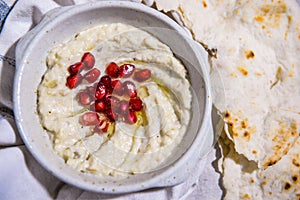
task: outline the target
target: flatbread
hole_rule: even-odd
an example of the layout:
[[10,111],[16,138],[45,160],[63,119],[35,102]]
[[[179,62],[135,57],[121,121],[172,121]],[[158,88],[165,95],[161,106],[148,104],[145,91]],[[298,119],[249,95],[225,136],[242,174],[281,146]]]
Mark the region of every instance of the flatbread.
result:
[[237,153],[234,149],[234,145],[232,141],[228,139],[224,131],[219,143],[224,152],[221,160],[222,164],[223,178],[223,184],[226,188],[225,195],[225,199],[235,200],[236,199],[253,199],[257,200],[272,199],[300,199],[300,183],[299,185],[300,177],[300,165],[299,160],[300,140],[299,138],[290,150],[287,155],[283,156],[281,160],[273,166],[266,169],[259,169],[254,161],[250,161],[243,156]]
[[[187,1],[179,0],[172,1],[156,0],[155,4],[158,9],[167,12],[176,12],[181,18],[183,25],[190,30],[195,40],[203,44],[209,49],[216,49],[217,53],[211,60],[211,78],[214,91],[214,104],[221,113],[226,123],[226,139],[232,141],[230,148],[230,154],[224,155],[223,163],[224,173],[223,182],[227,192],[226,199],[238,199],[242,198],[249,199],[270,199],[274,197],[281,199],[295,199],[299,193],[299,181],[291,181],[294,174],[300,173],[295,163],[300,163],[300,155],[291,152],[300,152],[299,140],[300,132],[300,7],[295,0],[281,0],[247,1],[233,0],[229,1],[221,0],[212,1],[198,0]],[[244,166],[251,165],[252,173],[243,173]],[[287,182],[291,184],[290,191],[281,194]],[[252,178],[257,184],[253,185],[248,182]],[[219,94],[224,90],[224,95]],[[222,79],[218,78],[221,73]],[[278,173],[278,177],[273,175]]]

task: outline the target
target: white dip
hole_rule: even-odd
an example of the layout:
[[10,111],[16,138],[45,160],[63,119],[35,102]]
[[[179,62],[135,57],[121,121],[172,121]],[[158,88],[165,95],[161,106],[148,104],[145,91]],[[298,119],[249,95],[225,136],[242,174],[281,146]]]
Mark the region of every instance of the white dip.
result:
[[[187,78],[187,73],[185,68],[179,60],[175,58],[170,48],[146,32],[128,25],[118,23],[107,25],[101,25],[82,32],[69,41],[51,50],[47,58],[48,69],[43,78],[38,90],[38,111],[43,126],[50,134],[54,149],[64,160],[70,166],[82,172],[88,172],[103,176],[109,175],[114,176],[130,173],[140,173],[149,171],[158,167],[169,157],[179,144],[184,136],[190,120],[191,97],[190,84]],[[147,123],[142,125],[138,123],[131,125],[117,121],[112,134],[99,134],[91,132],[91,127],[79,124],[79,117],[84,113],[83,108],[76,99],[77,92],[92,84],[84,82],[72,90],[66,87],[66,79],[69,75],[68,68],[71,64],[78,62],[85,52],[91,52],[95,57],[95,65],[101,72],[102,77],[105,73],[105,66],[112,61],[118,64],[127,63],[133,63],[137,68],[142,69],[146,68],[151,70],[151,78],[143,83],[135,83],[139,94],[144,104],[144,110]]]

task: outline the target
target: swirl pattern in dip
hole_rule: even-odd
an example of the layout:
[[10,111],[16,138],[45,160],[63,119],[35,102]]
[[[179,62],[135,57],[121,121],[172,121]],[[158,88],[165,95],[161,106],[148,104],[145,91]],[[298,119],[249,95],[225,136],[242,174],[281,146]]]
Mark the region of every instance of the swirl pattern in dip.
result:
[[[62,157],[68,165],[82,172],[88,172],[102,176],[110,175],[115,176],[131,173],[141,173],[150,171],[162,165],[180,143],[187,129],[190,119],[191,100],[192,98],[186,70],[182,64],[173,54],[170,48],[148,33],[137,28],[124,24],[117,23],[106,25],[100,25],[80,33],[69,41],[51,50],[47,58],[48,68],[38,89],[38,111],[43,127],[49,132],[53,147],[57,154]],[[136,123],[128,124],[121,120],[116,120],[109,131],[101,134],[95,133],[90,126],[83,126],[80,122],[80,117],[90,109],[81,105],[77,99],[77,93],[92,84],[84,81],[75,88],[71,89],[66,86],[66,80],[69,75],[68,67],[80,60],[84,52],[91,52],[95,58],[95,68],[100,70],[101,76],[105,76],[105,70],[108,63],[115,62],[120,66],[125,63],[132,63],[138,70],[147,69],[151,70],[151,78],[143,83],[127,78],[136,85],[137,93],[143,102],[143,112],[139,115]]]

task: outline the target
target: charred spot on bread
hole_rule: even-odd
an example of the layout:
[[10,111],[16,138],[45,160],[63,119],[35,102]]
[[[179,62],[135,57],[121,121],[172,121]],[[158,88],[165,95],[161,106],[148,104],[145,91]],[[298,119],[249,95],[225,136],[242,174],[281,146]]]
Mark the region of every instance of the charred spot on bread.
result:
[[225,111],[224,116],[225,118],[229,118],[230,116],[230,115],[229,111]]
[[254,59],[255,55],[253,51],[251,50],[246,50],[245,53],[246,58],[249,59]]
[[296,160],[298,159],[293,159],[292,162],[296,167],[300,168],[300,162],[298,161]]
[[298,176],[297,175],[293,175],[295,176],[292,176],[292,179],[295,183],[298,179]]
[[284,187],[285,190],[289,190],[291,188],[291,184],[288,182],[286,182],[284,186]]
[[279,161],[277,160],[270,159],[270,160],[265,163],[265,167],[268,167],[274,165]]

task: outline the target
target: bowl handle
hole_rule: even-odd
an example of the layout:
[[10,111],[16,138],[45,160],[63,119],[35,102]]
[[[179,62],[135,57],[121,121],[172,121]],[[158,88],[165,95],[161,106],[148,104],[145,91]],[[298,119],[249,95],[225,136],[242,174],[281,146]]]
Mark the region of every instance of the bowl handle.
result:
[[16,48],[15,53],[16,65],[16,69],[22,63],[23,53],[27,48],[30,44],[32,40],[42,28],[53,20],[50,19],[52,19],[66,11],[70,9],[71,6],[64,6],[66,7],[61,7],[55,8],[47,12],[42,19],[38,25],[37,25],[23,36],[18,42]]

